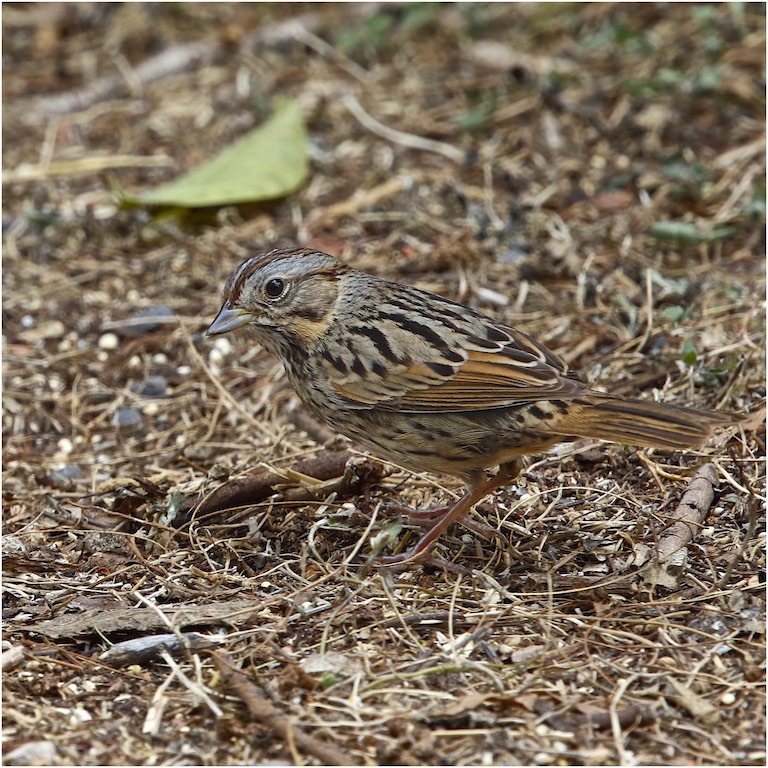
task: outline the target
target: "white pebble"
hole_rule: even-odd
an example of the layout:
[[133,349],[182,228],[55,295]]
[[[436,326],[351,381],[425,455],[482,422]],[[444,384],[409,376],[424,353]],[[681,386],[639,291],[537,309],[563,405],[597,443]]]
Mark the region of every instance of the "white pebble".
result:
[[51,741],[32,741],[21,745],[5,754],[4,759],[5,764],[10,765],[52,765],[56,759],[57,755],[57,748]]
[[218,350],[223,355],[231,355],[233,348],[232,344],[228,338],[220,336],[216,340],[214,344],[214,348]]
[[148,416],[153,416],[157,414],[160,409],[160,405],[156,402],[150,402],[145,405],[142,409],[143,413]]
[[208,357],[209,365],[213,368],[218,368],[220,363],[224,361],[225,355],[219,349],[215,348],[210,351]]
[[105,333],[100,338],[98,344],[99,348],[103,350],[113,350],[118,348],[120,342],[118,336],[113,333]]
[[187,365],[182,365],[177,368],[177,373],[182,376],[184,376],[189,375],[192,371],[192,370],[191,366]]
[[736,695],[732,692],[727,692],[721,696],[721,704],[728,706],[734,704],[736,701]]
[[152,363],[159,365],[163,365],[168,363],[168,357],[163,353],[158,353],[152,356]]
[[73,442],[68,438],[62,438],[57,442],[58,449],[60,453],[68,455],[71,454],[74,448]]

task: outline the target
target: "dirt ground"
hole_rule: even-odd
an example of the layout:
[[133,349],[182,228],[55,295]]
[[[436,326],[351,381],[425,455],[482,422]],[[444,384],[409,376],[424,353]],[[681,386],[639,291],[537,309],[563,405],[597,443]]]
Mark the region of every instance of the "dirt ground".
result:
[[[3,753],[6,764],[97,764],[759,765],[765,764],[764,420],[765,156],[765,15],[760,4],[301,4],[31,4],[3,5]],[[248,254],[298,243],[315,246],[369,271],[468,303],[541,339],[593,383],[616,393],[738,413],[748,418],[695,452],[669,453],[583,441],[531,457],[522,477],[472,513],[500,533],[492,539],[455,524],[436,551],[451,567],[420,565],[396,574],[377,566],[373,549],[403,549],[419,534],[410,521],[384,514],[388,502],[428,507],[462,491],[454,478],[412,474],[367,456],[311,419],[286,382],[279,363],[242,334],[206,339],[227,275]],[[279,96],[297,100],[308,125],[310,172],[300,191],[273,203],[179,215],[118,207],[116,192],[142,194],[211,158],[269,115]]]

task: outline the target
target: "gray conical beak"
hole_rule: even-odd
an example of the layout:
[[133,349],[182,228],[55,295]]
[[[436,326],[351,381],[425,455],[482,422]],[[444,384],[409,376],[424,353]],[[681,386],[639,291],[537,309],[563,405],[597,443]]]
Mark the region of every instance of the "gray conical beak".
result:
[[206,332],[207,336],[217,335],[227,333],[234,330],[248,322],[250,318],[249,314],[240,310],[232,309],[226,301],[214,320],[208,328]]

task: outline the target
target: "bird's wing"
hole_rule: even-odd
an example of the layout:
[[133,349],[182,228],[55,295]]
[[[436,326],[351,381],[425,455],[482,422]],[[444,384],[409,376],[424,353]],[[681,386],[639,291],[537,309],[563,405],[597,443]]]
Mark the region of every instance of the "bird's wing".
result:
[[[566,363],[526,334],[473,313],[468,320],[446,319],[446,325],[433,317],[429,326],[409,326],[411,336],[388,327],[386,318],[377,330],[359,329],[361,339],[366,336],[374,346],[365,347],[366,341],[349,341],[347,358],[325,368],[332,387],[348,408],[377,408],[407,412],[452,412],[501,408],[534,401],[554,399],[569,399],[587,393],[587,386],[575,377],[569,377]],[[385,343],[385,355],[379,354]]]

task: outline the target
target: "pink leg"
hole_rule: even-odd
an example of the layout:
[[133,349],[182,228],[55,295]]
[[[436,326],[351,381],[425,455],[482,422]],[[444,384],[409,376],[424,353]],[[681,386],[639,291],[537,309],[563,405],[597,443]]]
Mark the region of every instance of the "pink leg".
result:
[[[387,504],[384,509],[385,514],[402,515],[411,523],[422,526],[434,525],[433,521],[446,515],[452,510],[453,505],[442,505],[420,510],[416,510],[405,505],[393,504]],[[471,520],[466,519],[461,521],[461,525],[486,538],[491,538],[497,533],[496,529]]]
[[[396,565],[408,562],[420,562],[428,557],[428,552],[445,530],[454,522],[458,521],[471,510],[474,505],[498,488],[510,482],[519,473],[519,465],[514,461],[501,466],[497,474],[484,482],[478,481],[472,484],[465,495],[440,515],[438,520],[432,528],[424,534],[410,550],[398,555],[378,558],[382,565]],[[430,512],[433,510],[424,510]]]
[[386,514],[398,515],[402,515],[415,522],[421,524],[422,521],[427,521],[442,517],[450,511],[453,505],[443,505],[417,510],[404,505],[396,504],[387,504],[384,509]]

